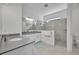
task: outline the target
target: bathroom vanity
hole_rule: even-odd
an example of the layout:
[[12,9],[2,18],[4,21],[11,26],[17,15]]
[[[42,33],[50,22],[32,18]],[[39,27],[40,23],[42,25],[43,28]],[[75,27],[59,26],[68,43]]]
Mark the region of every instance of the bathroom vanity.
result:
[[[25,33],[23,33],[22,37],[17,37],[10,39],[7,38],[12,35],[13,36],[13,34],[6,35],[3,35],[2,41],[1,39],[0,42],[1,43],[0,46],[0,54],[4,54],[5,53],[16,49],[27,45],[32,44],[35,42],[41,41],[40,40],[40,36],[41,32],[37,31],[29,31]],[[18,34],[15,35],[14,33],[15,37],[16,35],[21,36]]]
[[19,48],[27,45],[30,44],[34,43],[34,41],[30,40],[31,39],[24,37],[26,38],[17,38],[7,39],[5,43],[4,38],[1,42],[0,40],[0,54],[4,54],[5,53]]
[[34,30],[30,30],[32,31],[29,31],[23,34],[23,36],[18,38],[8,39],[6,37],[6,41],[5,38],[1,41],[0,40],[1,44],[0,49],[0,54],[2,54],[13,50],[19,48],[23,46],[27,46],[26,45],[34,43],[34,44],[40,41],[44,42],[45,43],[53,46],[53,48],[55,44],[54,31],[52,30],[38,30],[40,31]]
[[41,33],[41,37],[42,37],[41,41],[42,41],[53,46],[55,45],[55,41],[54,30],[42,30]]

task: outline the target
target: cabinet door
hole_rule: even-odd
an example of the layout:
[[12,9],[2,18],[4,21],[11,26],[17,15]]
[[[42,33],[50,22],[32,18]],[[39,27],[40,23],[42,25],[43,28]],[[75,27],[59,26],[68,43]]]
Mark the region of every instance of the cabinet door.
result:
[[4,34],[14,34],[22,32],[22,5],[20,4],[15,4],[17,3],[13,4],[9,4],[5,6],[2,6],[2,19],[3,31],[2,29],[3,33]]
[[54,31],[49,31],[45,30],[47,31],[42,31],[41,35],[42,37],[42,39],[41,40],[46,43],[54,46],[55,42],[54,35]]

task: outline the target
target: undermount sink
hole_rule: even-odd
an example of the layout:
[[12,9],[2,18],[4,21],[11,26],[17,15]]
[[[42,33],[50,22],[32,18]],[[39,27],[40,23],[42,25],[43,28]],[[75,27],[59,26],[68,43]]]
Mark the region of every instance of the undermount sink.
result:
[[19,41],[23,39],[21,38],[14,38],[10,40],[8,41]]

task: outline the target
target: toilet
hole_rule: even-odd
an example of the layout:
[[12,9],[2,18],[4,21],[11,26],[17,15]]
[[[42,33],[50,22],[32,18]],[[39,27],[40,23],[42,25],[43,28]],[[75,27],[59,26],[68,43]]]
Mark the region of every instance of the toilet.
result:
[[79,35],[75,34],[77,35],[74,35],[74,43],[77,48],[79,48]]

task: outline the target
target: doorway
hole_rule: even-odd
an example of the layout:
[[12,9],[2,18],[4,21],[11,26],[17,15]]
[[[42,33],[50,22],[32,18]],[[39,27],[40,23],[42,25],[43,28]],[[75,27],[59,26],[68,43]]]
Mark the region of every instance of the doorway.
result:
[[62,46],[66,47],[66,43],[67,35],[67,19],[57,19],[59,20],[55,20],[55,34],[56,38],[55,36],[56,42],[56,44]]
[[54,19],[53,21],[53,19],[46,24],[46,29],[50,30],[54,30],[55,32],[55,45],[57,45],[61,46],[66,47],[66,45],[67,41],[66,43],[67,35],[67,19],[65,18],[61,18],[63,19]]

